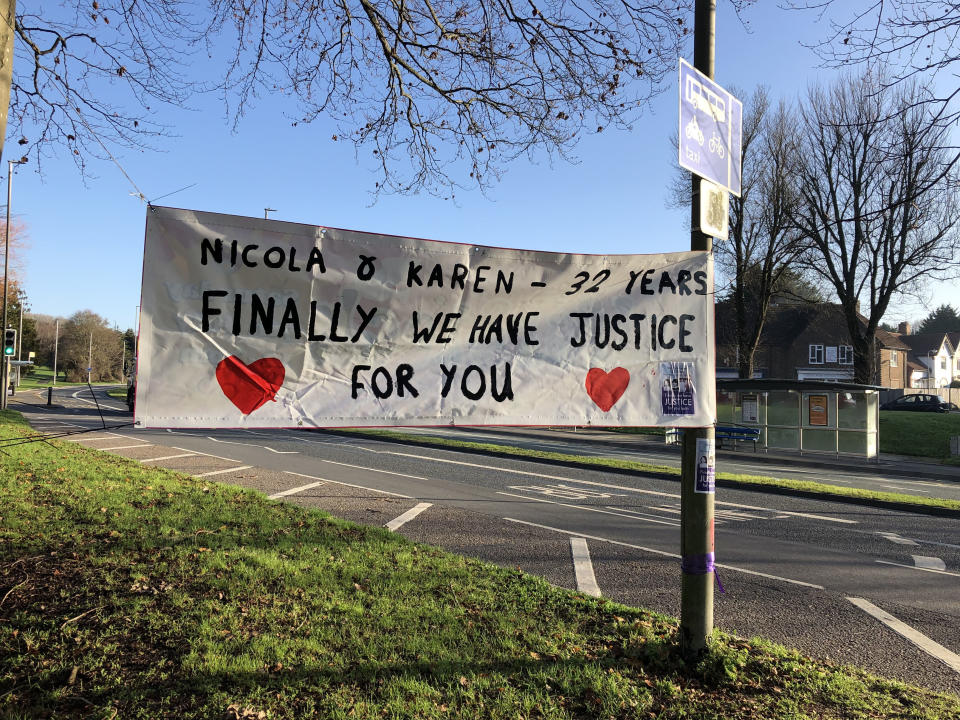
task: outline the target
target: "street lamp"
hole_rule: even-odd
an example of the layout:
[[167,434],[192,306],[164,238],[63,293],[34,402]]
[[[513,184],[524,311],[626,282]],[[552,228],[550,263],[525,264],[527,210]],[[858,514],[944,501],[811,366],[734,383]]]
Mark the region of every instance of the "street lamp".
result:
[[268,213],[271,212],[276,212],[276,209],[270,208],[264,208],[264,218],[268,220]]
[[[13,166],[23,164],[26,160],[8,161],[8,179],[5,236],[4,272],[3,287],[3,328],[7,328],[7,305],[9,254],[9,242],[11,211],[12,191],[12,178]],[[0,408],[6,409],[9,372],[9,361],[6,357],[2,364],[2,394],[0,394]]]

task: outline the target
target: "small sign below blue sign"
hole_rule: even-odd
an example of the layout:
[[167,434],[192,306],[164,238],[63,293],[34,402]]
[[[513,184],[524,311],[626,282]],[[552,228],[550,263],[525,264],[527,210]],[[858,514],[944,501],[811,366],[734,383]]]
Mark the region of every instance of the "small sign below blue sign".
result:
[[737,99],[681,58],[679,74],[679,165],[720,186],[739,197],[741,193],[742,103]]

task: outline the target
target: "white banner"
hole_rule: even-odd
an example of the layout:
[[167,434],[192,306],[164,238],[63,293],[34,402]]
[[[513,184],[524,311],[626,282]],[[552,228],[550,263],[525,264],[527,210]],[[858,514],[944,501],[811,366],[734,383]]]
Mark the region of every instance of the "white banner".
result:
[[706,426],[715,422],[713,260],[704,252],[608,256],[522,251],[423,240],[152,206],[147,214],[135,424],[141,427],[309,427],[486,425]]

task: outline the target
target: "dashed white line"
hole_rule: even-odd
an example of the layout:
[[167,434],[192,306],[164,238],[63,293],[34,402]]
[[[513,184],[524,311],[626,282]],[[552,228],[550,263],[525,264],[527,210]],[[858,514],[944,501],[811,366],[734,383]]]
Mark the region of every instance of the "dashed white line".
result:
[[102,451],[110,451],[135,448],[150,447],[154,446],[150,443],[137,443],[139,444],[116,446],[100,448],[97,448],[97,450]]
[[250,443],[231,441],[218,439],[211,436],[207,436],[207,439],[217,443],[238,445],[250,447],[261,448],[276,454],[300,454],[299,451],[282,451],[274,449],[268,446]]
[[149,462],[157,462],[166,460],[196,456],[196,453],[190,452],[186,452],[184,453],[164,456],[153,458],[149,458],[138,460],[142,463]]
[[173,450],[178,450],[189,453],[222,460],[229,462],[240,462],[236,460],[199,451],[193,450],[188,449],[175,446],[171,446]]
[[877,532],[876,534],[894,543],[904,545],[915,546],[919,544],[911,539],[902,537],[896,533],[888,532]]
[[928,637],[917,631],[865,599],[847,596],[847,600],[887,626],[917,646],[925,652],[943,662],[956,672],[960,674],[960,656],[954,653]]
[[926,569],[930,569],[942,571],[946,570],[945,562],[939,557],[916,555],[912,555],[916,567]]
[[[672,558],[680,559],[680,555],[656,549],[592,535],[571,531],[512,518],[505,517],[504,520],[569,535],[591,539],[640,550],[653,554]],[[824,586],[751,570],[730,565],[717,563],[716,567],[742,573],[767,578],[814,589],[825,590]]]
[[195,478],[201,478],[225,474],[249,469],[254,466],[246,465],[239,466],[218,470],[208,472],[194,475]]
[[432,506],[432,503],[421,502],[414,507],[384,525],[385,528],[391,531],[395,531],[402,526],[415,518],[427,509]]
[[597,584],[586,539],[582,537],[570,537],[571,553],[574,567],[576,582],[578,590],[594,597],[601,597],[601,592]]
[[371,488],[361,485],[337,481],[329,480],[291,471],[284,471],[284,473],[298,477],[316,480],[323,480],[330,483],[364,490],[375,493],[408,499],[412,499],[410,496],[392,492]]
[[944,570],[940,570],[932,568],[920,567],[913,565],[882,560],[876,560],[876,563],[894,566],[917,571],[921,571],[947,575],[956,577],[960,577],[960,573],[951,572]]
[[267,499],[275,499],[301,493],[319,486],[325,485],[327,481],[322,480],[269,495]]

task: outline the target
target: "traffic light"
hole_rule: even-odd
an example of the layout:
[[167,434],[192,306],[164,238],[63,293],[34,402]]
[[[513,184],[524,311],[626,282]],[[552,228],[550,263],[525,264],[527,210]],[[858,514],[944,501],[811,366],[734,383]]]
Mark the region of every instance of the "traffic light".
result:
[[12,328],[8,328],[4,330],[3,351],[3,355],[6,357],[10,357],[16,354],[16,348],[17,330]]

